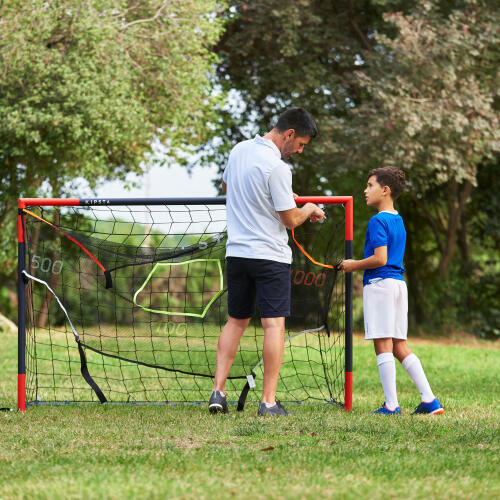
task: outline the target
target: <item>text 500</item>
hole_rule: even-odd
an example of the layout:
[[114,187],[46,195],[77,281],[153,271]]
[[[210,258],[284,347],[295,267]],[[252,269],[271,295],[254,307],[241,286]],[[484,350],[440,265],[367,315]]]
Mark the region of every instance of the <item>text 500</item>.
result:
[[62,270],[63,266],[62,261],[58,260],[53,261],[47,257],[41,257],[37,255],[33,255],[32,262],[32,269],[39,269],[44,272],[51,272],[54,274],[60,274]]

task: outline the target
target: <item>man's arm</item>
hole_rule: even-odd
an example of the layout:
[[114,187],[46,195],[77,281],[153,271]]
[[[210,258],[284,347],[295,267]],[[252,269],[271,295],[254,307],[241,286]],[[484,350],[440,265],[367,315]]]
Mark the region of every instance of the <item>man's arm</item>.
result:
[[341,262],[339,267],[346,272],[350,272],[367,269],[372,269],[384,266],[387,262],[387,246],[381,246],[374,249],[374,254],[367,258],[360,260],[348,259]]
[[222,192],[225,194],[227,191],[227,185],[223,180],[222,182]]
[[277,211],[283,224],[290,230],[301,225],[308,219],[312,222],[318,222],[327,218],[324,213],[325,212],[316,205],[312,203],[307,203],[300,208],[296,207],[285,211]]

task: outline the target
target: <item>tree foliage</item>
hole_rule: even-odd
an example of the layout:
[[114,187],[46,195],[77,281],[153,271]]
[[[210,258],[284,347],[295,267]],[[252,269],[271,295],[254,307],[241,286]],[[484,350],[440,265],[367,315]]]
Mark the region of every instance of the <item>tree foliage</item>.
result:
[[[410,181],[409,192],[398,203],[408,225],[407,267],[414,322],[443,322],[461,315],[470,296],[465,293],[472,280],[470,269],[475,266],[477,276],[492,271],[478,264],[484,251],[470,236],[475,223],[483,219],[484,208],[469,202],[478,195],[478,176],[483,168],[494,163],[498,148],[498,11],[491,1],[381,1],[377,0],[324,2],[310,0],[239,3],[217,48],[220,57],[219,76],[228,86],[238,88],[243,105],[225,132],[235,141],[259,130],[266,130],[284,107],[297,104],[310,110],[319,123],[320,135],[294,163],[294,189],[301,193],[353,193],[355,197],[356,236],[355,253],[360,254],[365,226],[362,220],[368,217],[361,195],[369,169],[384,164],[392,164],[404,168]],[[449,316],[437,315],[448,308]]]
[[[45,181],[54,196],[62,195],[69,179],[84,178],[93,186],[102,178],[123,178],[128,172],[141,170],[141,163],[150,151],[155,140],[166,145],[173,158],[180,149],[203,143],[212,133],[209,123],[214,120],[214,109],[218,98],[212,90],[214,66],[218,59],[211,49],[220,36],[224,24],[216,13],[223,3],[215,0],[58,0],[48,2],[41,0],[11,0],[0,5],[0,224],[10,223],[9,229],[2,232],[0,248],[14,236],[16,197],[34,195]],[[0,255],[1,262],[14,254],[11,246],[6,254]]]
[[[498,114],[493,102],[498,91],[496,79],[492,78],[496,71],[499,38],[498,19],[483,5],[472,2],[468,11],[453,11],[447,18],[440,15],[432,2],[422,2],[411,15],[387,14],[384,18],[397,28],[397,36],[392,39],[384,35],[376,34],[378,49],[373,56],[369,73],[357,72],[360,84],[371,97],[354,109],[352,125],[356,130],[358,149],[352,158],[359,158],[359,153],[399,166],[408,172],[410,180],[410,195],[415,198],[416,206],[424,215],[440,255],[439,272],[441,280],[445,277],[461,233],[467,232],[463,219],[473,186],[477,185],[478,168],[494,158],[494,154],[500,151],[500,138]],[[469,252],[464,248],[466,260]]]
[[237,88],[243,104],[236,126],[226,132],[233,139],[238,139],[248,132],[245,126],[252,118],[257,127],[268,128],[285,106],[301,105],[312,113],[320,125],[320,135],[314,143],[315,158],[324,166],[326,157],[332,153],[335,142],[330,123],[334,118],[343,118],[350,108],[361,100],[359,85],[353,77],[354,71],[364,64],[362,56],[374,48],[373,31],[378,25],[384,28],[382,15],[387,5],[397,5],[399,9],[409,9],[413,1],[390,2],[367,0],[356,2],[349,0],[332,1],[306,0],[272,0],[241,3],[229,16],[226,32],[217,46],[217,51],[221,58],[217,71],[221,80],[228,88]]
[[[370,71],[355,73],[368,97],[352,111],[351,127],[356,131],[357,150],[349,156],[354,160],[364,157],[399,166],[406,170],[410,183],[407,196],[402,199],[401,206],[409,231],[407,264],[413,309],[417,320],[432,317],[449,324],[471,318],[466,311],[478,289],[478,276],[498,271],[484,257],[483,237],[474,238],[474,227],[489,209],[487,205],[471,207],[471,201],[478,189],[484,192],[478,181],[481,171],[493,163],[500,150],[498,108],[499,14],[484,2],[467,2],[466,8],[443,16],[432,2],[423,2],[409,16],[399,13],[387,14],[384,19],[396,28],[396,36],[392,38],[375,32],[378,50],[369,56]],[[486,301],[487,288],[483,287]]]

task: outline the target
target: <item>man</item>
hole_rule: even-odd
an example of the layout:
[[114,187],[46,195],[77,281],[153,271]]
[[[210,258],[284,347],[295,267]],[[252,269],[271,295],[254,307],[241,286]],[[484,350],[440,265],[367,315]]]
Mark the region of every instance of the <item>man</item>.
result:
[[228,413],[225,391],[225,383],[234,360],[241,337],[255,312],[255,304],[258,303],[264,332],[263,353],[264,370],[262,400],[259,406],[258,415],[287,415],[286,411],[275,399],[278,380],[284,352],[285,317],[290,316],[290,303],[291,287],[290,268],[292,257],[286,229],[295,228],[306,221],[317,222],[325,218],[324,211],[310,202],[300,208],[296,207],[292,186],[292,175],[289,167],[284,161],[296,153],[302,153],[303,149],[318,132],[315,122],[305,109],[295,107],[287,110],[281,114],[275,127],[263,137],[257,135],[254,139],[241,142],[232,149],[223,177],[223,191],[227,193],[227,217],[228,237],[226,249],[228,300],[228,320],[221,333],[218,344],[216,370],[213,390],[209,403],[210,413]]

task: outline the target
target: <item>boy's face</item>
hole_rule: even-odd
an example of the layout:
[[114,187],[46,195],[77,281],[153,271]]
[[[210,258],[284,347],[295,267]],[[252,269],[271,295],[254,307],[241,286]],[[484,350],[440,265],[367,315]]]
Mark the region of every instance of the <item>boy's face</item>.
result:
[[377,207],[390,195],[390,189],[386,186],[381,186],[377,180],[377,176],[371,176],[368,180],[366,189],[364,191],[366,202],[368,206],[372,206]]

